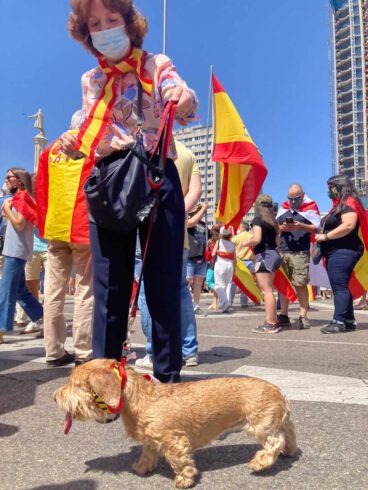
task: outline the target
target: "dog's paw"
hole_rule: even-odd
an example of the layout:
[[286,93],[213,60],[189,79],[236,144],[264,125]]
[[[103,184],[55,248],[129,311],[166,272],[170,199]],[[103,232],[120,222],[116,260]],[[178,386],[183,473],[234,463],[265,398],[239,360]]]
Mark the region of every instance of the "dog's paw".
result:
[[266,468],[261,464],[260,464],[258,460],[255,458],[249,462],[248,466],[252,471],[257,472],[263,471]]
[[133,471],[137,473],[138,475],[143,476],[152,471],[153,470],[147,467],[148,466],[141,464],[138,460],[138,462],[133,463],[132,467]]
[[181,489],[191,488],[194,484],[194,478],[189,478],[181,475],[177,475],[175,479],[175,484],[176,488],[183,488]]

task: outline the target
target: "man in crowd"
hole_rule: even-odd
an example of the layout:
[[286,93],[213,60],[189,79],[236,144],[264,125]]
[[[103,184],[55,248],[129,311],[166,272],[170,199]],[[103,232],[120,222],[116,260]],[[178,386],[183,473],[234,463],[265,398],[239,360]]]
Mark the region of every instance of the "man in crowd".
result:
[[[67,158],[61,151],[57,140],[49,146],[40,159],[37,177],[36,196],[38,211],[38,223],[41,237],[48,239],[47,266],[45,278],[44,303],[44,332],[47,366],[56,367],[73,363],[78,366],[92,358],[92,318],[94,300],[92,286],[92,263],[89,240],[87,207],[83,190],[83,184],[90,173],[93,162],[77,153],[73,158]],[[73,328],[73,340],[75,355],[65,351],[66,331],[67,327],[64,315],[65,296],[73,266],[76,274],[76,285],[74,297]],[[70,131],[75,134],[80,122],[80,111],[76,111],[72,118]],[[51,187],[53,192],[48,192]]]
[[[283,203],[278,212],[276,218],[280,226],[280,243],[279,250],[287,273],[296,291],[298,297],[300,308],[300,315],[298,321],[298,327],[301,329],[311,328],[307,315],[309,307],[308,284],[309,278],[310,245],[311,235],[319,230],[320,222],[320,214],[316,203],[307,196],[299,184],[292,184],[288,190],[288,199]],[[290,327],[291,323],[288,314],[289,301],[284,295],[280,295],[281,305],[281,311],[277,318],[281,327]]]
[[[189,249],[189,244],[187,231],[185,229],[184,241],[181,293],[181,320],[182,342],[182,353],[184,362],[186,366],[198,366],[198,351],[197,328],[196,320],[194,315],[192,299],[190,294],[186,277],[187,265]],[[195,159],[194,154],[181,143],[176,141],[177,158],[175,164],[178,171],[184,197],[185,211],[188,212],[200,198],[202,192],[200,171]],[[142,329],[147,339],[146,348],[146,355],[142,358],[137,360],[135,364],[139,367],[153,369],[152,352],[152,321],[146,301],[144,289],[144,272],[138,299],[138,306],[140,310]],[[136,267],[135,274],[137,280],[141,269],[142,252],[139,245],[136,251]]]
[[199,204],[193,209],[189,213],[188,221],[189,255],[187,267],[187,278],[192,288],[194,313],[198,316],[206,317],[208,315],[201,309],[199,305],[201,293],[207,271],[207,262],[205,258],[206,242],[206,224],[202,219],[208,208],[208,203]]

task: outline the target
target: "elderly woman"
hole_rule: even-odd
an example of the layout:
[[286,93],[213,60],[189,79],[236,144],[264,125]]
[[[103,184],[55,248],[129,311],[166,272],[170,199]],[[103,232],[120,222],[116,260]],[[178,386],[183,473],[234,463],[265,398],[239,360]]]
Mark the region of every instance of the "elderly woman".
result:
[[[147,53],[141,49],[147,30],[147,19],[134,7],[131,0],[71,0],[72,9],[68,24],[70,35],[98,58],[99,66],[82,75],[83,107],[85,122],[78,137],[68,134],[61,136],[62,150],[72,155],[76,148],[84,153],[94,150],[97,165],[107,165],[118,154],[128,149],[134,144],[137,131],[137,95],[139,82],[143,89],[142,131],[144,148],[147,154],[152,154],[157,140],[158,132],[165,105],[171,100],[177,101],[176,121],[183,126],[193,120],[197,106],[197,99],[195,94],[178,75],[172,61],[166,56]],[[148,306],[153,320],[153,354],[154,374],[161,382],[178,382],[182,362],[180,316],[180,288],[182,261],[184,218],[184,202],[178,174],[172,159],[176,158],[175,147],[173,143],[169,150],[164,180],[160,190],[160,198],[144,268],[144,284]],[[129,304],[133,280],[136,237],[136,229],[125,233],[103,229],[90,222],[90,237],[93,259],[95,304],[93,334],[93,354],[95,358],[105,357],[120,358],[122,343],[126,340]],[[144,222],[138,227],[143,248],[147,237],[148,223]],[[84,137],[90,134],[93,141],[90,148]],[[99,130],[96,135],[92,132],[97,123]],[[102,102],[102,116],[100,107],[96,110],[98,102]],[[110,95],[108,103],[103,104]]]
[[334,313],[332,321],[327,325],[321,328],[321,332],[325,334],[345,332],[347,330],[356,330],[356,324],[354,315],[352,294],[349,289],[348,284],[355,266],[363,254],[363,245],[359,237],[360,220],[365,221],[365,212],[356,190],[351,180],[345,175],[338,175],[328,179],[328,195],[333,201],[333,206],[331,210],[321,223],[322,233],[316,234],[316,241],[320,243],[321,254],[326,260],[326,266],[328,275],[334,295]]

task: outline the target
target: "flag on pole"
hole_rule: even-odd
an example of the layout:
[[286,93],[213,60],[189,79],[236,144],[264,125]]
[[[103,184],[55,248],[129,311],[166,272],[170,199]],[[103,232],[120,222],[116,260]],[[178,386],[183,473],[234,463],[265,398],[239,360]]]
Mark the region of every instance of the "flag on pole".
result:
[[[87,206],[83,186],[91,171],[93,160],[87,157],[75,159],[67,158],[65,154],[61,152],[59,142],[55,141],[42,154],[39,163],[36,185],[36,197],[38,216],[38,225],[40,236],[49,240],[58,240],[75,243],[89,244],[89,231]],[[78,130],[71,130],[71,134],[77,134]]]
[[257,147],[250,136],[230,98],[213,74],[214,114],[214,143],[212,161],[220,162],[221,174],[221,190],[220,199],[216,215],[216,219],[220,221],[226,226],[233,226],[237,228],[241,220],[251,207],[260,191],[267,174],[267,170]]

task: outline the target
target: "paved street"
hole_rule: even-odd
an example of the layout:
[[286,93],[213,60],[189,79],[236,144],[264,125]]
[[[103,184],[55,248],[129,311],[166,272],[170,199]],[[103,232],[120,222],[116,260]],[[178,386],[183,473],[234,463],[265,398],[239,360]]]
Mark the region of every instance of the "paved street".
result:
[[[320,333],[319,327],[331,318],[332,308],[330,302],[314,301],[310,315],[312,328],[302,332],[295,327],[271,336],[258,336],[250,330],[263,320],[263,307],[240,308],[237,295],[234,313],[227,315],[214,313],[198,320],[200,348],[200,366],[183,370],[183,380],[220,376],[239,375],[262,377],[280,386],[290,400],[300,450],[294,459],[280,458],[273,468],[262,475],[251,474],[246,465],[258,447],[254,440],[240,433],[232,434],[195,453],[200,476],[197,489],[315,489],[368,489],[368,443],[367,438],[368,412],[368,312],[356,312],[360,328],[357,332],[327,336]],[[126,438],[119,421],[103,426],[93,423],[75,423],[69,435],[63,435],[63,415],[52,400],[52,392],[65,382],[69,368],[46,368],[42,340],[13,334],[5,337],[8,342],[0,347],[0,432],[2,447],[0,462],[1,489],[72,489],[79,490],[135,488],[140,489],[174,489],[173,473],[167,463],[162,461],[155,475],[144,478],[135,475],[130,468],[139,453],[139,445]],[[138,356],[143,356],[144,339],[137,319],[132,341]],[[66,306],[67,318],[70,324],[72,309],[72,300]],[[296,320],[298,313],[294,305],[290,316]],[[203,305],[208,306],[211,297],[205,295]]]

